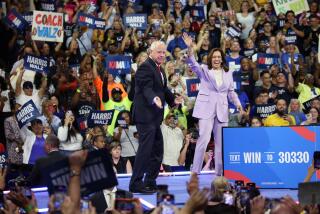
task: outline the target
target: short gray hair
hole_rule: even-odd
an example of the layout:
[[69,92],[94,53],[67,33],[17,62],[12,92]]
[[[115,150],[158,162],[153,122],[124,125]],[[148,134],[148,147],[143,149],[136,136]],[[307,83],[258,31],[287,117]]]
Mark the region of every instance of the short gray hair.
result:
[[166,45],[163,41],[159,40],[152,42],[152,44],[150,46],[148,53],[149,53],[154,50],[156,50],[159,45],[162,45],[166,47]]

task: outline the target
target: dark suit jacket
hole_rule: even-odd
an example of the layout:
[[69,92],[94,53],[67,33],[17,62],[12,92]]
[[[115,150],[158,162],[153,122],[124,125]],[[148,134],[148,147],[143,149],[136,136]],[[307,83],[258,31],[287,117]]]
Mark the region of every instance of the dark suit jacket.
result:
[[47,184],[43,177],[42,178],[41,170],[54,163],[67,157],[64,155],[59,151],[52,151],[45,157],[37,159],[34,166],[29,178],[28,179],[32,187],[39,186],[47,186]]
[[167,81],[165,73],[161,70],[163,81],[160,73],[155,62],[149,57],[138,69],[135,76],[135,91],[133,111],[133,118],[136,123],[148,123],[153,122],[161,124],[163,117],[164,110],[159,108],[153,103],[153,99],[157,96],[161,99],[163,105],[167,102],[170,106],[174,106],[174,96],[168,88],[167,85]]
[[[103,191],[100,191],[91,196],[90,200],[92,204],[96,209],[97,214],[104,213],[104,212],[108,207],[104,196]],[[129,192],[124,190],[118,189],[116,192],[116,198],[133,198],[133,194]]]

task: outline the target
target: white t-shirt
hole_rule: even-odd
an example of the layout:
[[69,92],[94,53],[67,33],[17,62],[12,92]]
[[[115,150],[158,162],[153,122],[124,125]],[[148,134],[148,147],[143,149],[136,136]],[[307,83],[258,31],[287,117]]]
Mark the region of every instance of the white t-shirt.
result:
[[164,149],[163,159],[162,163],[171,166],[179,166],[178,161],[178,160],[183,143],[184,136],[182,130],[178,127],[174,129],[162,123],[161,128],[161,129],[163,137]]
[[[134,133],[137,132],[136,126],[131,125],[125,130],[123,129],[120,137],[120,141],[122,148],[121,156],[124,157],[128,157],[135,156],[138,149],[139,144],[138,143],[138,139],[134,137]],[[114,131],[114,133],[119,133],[119,129],[117,126]],[[128,139],[130,138],[130,140]],[[131,140],[131,142],[129,141]],[[128,137],[129,135],[129,138]]]
[[41,104],[41,100],[38,94],[39,94],[39,90],[33,89],[33,93],[32,96],[29,96],[25,95],[24,91],[22,90],[20,95],[17,97],[16,98],[16,102],[21,105],[23,105],[27,102],[32,99],[32,100],[40,112],[42,112]]
[[254,13],[255,12],[251,12],[245,17],[243,17],[241,13],[237,13],[236,15],[238,22],[245,26],[246,27],[242,29],[241,39],[247,39],[249,35],[249,33],[253,26],[255,20]]

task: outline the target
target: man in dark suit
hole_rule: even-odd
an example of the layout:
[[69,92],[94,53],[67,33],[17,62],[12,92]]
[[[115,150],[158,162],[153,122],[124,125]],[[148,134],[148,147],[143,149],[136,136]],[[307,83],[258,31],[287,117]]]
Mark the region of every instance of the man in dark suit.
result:
[[47,184],[43,177],[42,176],[41,171],[46,168],[46,167],[51,165],[55,162],[61,160],[66,157],[59,150],[59,139],[54,135],[50,135],[46,138],[45,145],[45,151],[48,155],[45,157],[40,158],[36,160],[35,164],[28,180],[30,183],[32,187],[39,186],[46,186]]
[[[139,136],[139,144],[129,188],[131,192],[148,193],[152,193],[156,191],[156,179],[158,175],[163,156],[163,139],[160,127],[164,115],[163,105],[166,101],[171,107],[181,102],[181,98],[175,99],[174,96],[167,87],[167,82],[166,77],[160,66],[165,61],[166,45],[160,41],[156,41],[151,44],[149,51],[150,51],[149,56],[144,63],[140,65],[135,75],[136,81],[133,111],[133,118],[135,122]],[[146,174],[143,182],[142,180],[145,172]]]

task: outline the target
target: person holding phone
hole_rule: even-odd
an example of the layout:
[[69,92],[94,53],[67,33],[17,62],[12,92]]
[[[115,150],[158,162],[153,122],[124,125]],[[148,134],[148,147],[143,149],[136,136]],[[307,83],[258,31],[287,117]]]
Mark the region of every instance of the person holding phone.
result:
[[264,124],[266,126],[285,126],[296,125],[295,118],[291,115],[288,114],[288,112],[286,100],[282,99],[278,99],[276,103],[276,109],[274,114],[270,115],[265,119]]
[[82,144],[83,138],[78,129],[73,112],[70,110],[66,112],[65,117],[63,123],[63,125],[58,128],[58,132],[57,137],[58,137],[60,141],[60,145],[59,149],[65,154],[69,154],[75,151],[83,149],[82,148]]
[[200,173],[204,159],[205,151],[210,140],[211,135],[213,130],[215,141],[215,170],[216,174],[221,175],[222,173],[222,127],[228,126],[228,98],[236,107],[241,114],[242,110],[242,107],[238,97],[234,90],[232,72],[230,72],[224,67],[225,61],[224,52],[220,49],[212,49],[208,56],[208,66],[202,65],[201,67],[195,59],[193,51],[193,45],[192,38],[185,33],[183,35],[184,42],[188,47],[188,57],[185,61],[192,70],[196,73],[200,80],[200,86],[193,112],[193,117],[199,118],[199,129],[200,135],[197,141],[193,164],[192,171],[198,173]]

